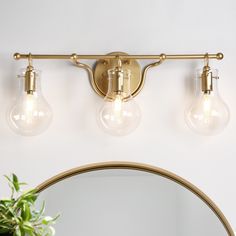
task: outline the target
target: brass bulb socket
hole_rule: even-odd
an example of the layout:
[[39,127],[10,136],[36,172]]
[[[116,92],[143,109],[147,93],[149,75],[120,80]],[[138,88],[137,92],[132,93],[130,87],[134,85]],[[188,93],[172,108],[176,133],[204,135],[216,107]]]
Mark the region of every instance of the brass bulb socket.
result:
[[213,90],[213,77],[211,69],[209,66],[204,66],[203,69],[203,71],[201,75],[201,86],[202,92],[210,94]]
[[115,71],[116,77],[114,81],[114,88],[115,92],[122,93],[124,90],[124,75],[123,71],[118,69],[118,70]]
[[109,92],[111,93],[113,98],[117,95],[121,95],[123,94],[125,89],[124,72],[122,68],[122,67],[117,66],[112,73],[112,78],[110,78],[111,88],[113,90]]
[[26,71],[25,74],[25,85],[24,89],[27,94],[33,94],[36,90],[36,72],[35,72],[33,67],[32,66],[28,66]]

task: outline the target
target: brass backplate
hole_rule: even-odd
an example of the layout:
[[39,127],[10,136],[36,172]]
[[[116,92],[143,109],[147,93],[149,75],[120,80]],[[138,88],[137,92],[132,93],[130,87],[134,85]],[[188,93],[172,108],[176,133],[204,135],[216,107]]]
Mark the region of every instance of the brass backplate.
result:
[[[94,84],[96,87],[95,91],[100,95],[104,97],[106,96],[108,89],[108,75],[107,71],[110,69],[114,68],[114,64],[115,66],[116,64],[117,59],[107,59],[105,60],[101,59],[96,62],[94,70]],[[130,83],[130,91],[132,96],[134,96],[139,92],[139,88],[142,82],[141,69],[139,64],[136,60],[132,59],[128,59],[130,60],[122,60],[122,68],[130,70],[131,74]],[[112,53],[107,54],[110,55],[118,55],[116,56],[123,55],[128,55],[128,54],[121,52],[114,52]]]

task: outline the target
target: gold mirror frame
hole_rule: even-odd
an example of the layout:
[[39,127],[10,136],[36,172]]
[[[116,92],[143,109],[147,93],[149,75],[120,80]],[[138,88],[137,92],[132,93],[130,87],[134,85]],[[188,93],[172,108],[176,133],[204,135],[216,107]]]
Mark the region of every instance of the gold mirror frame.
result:
[[190,191],[198,197],[204,202],[206,203],[208,207],[212,210],[221,222],[226,230],[229,236],[235,236],[234,232],[229,223],[224,215],[214,202],[204,193],[199,189],[191,183],[177,175],[166,170],[153,166],[145,164],[138,163],[132,162],[103,162],[99,163],[90,164],[74,168],[67,171],[61,173],[47,180],[41,184],[36,188],[38,193],[55,184],[61,181],[70,177],[88,172],[107,169],[129,169],[142,171],[152,173],[158,175],[175,182],[180,185],[184,187]]

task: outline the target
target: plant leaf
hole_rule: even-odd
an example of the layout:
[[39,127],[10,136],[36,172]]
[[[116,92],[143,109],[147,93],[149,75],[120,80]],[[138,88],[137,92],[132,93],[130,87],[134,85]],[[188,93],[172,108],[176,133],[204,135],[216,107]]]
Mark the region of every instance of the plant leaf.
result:
[[31,218],[31,213],[29,205],[27,202],[25,202],[22,207],[21,212],[22,219],[25,221],[29,221]]
[[19,227],[20,226],[16,227],[16,228],[14,232],[13,236],[22,236],[21,231]]
[[49,216],[47,216],[42,219],[42,224],[46,225],[50,224],[53,220],[53,218]]
[[29,232],[32,231],[30,232],[34,231],[34,228],[30,222],[27,221],[23,223],[22,228],[28,232]]
[[14,236],[52,236],[55,232],[54,228],[50,225],[54,224],[59,215],[54,218],[44,215],[45,205],[44,201],[39,211],[35,210],[35,203],[37,199],[38,195],[37,190],[35,189],[23,192],[21,190],[21,185],[26,184],[18,181],[18,177],[14,174],[12,174],[11,177],[5,176],[11,189],[11,195],[10,199],[4,199],[0,200],[0,236],[2,234],[9,233]]
[[18,178],[13,172],[12,176],[12,180],[14,187],[17,192],[20,190],[18,179]]

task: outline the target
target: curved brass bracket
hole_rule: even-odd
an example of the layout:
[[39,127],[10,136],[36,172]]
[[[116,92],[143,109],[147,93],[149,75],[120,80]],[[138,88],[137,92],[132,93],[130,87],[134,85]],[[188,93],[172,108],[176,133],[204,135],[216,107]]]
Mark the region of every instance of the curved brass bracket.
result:
[[156,62],[146,65],[143,70],[142,75],[142,81],[138,89],[137,90],[136,96],[143,88],[144,84],[146,80],[146,76],[149,69],[153,67],[158,66],[163,63],[166,58],[166,55],[165,54],[161,54],[160,56],[160,60],[159,60]]
[[[105,90],[107,90],[107,87],[102,87],[107,84],[107,80],[104,81],[104,77],[102,78],[97,74],[98,69],[100,74],[103,74],[107,72],[107,68],[111,67],[110,66],[109,64],[114,63],[112,58],[112,61],[98,61],[94,71],[89,65],[80,62],[76,54],[73,54],[71,57],[72,60],[77,67],[84,69],[88,72],[90,83],[93,89],[96,93],[102,97],[106,96]],[[137,80],[133,90],[132,91],[132,95],[133,97],[137,95],[142,89],[144,85],[146,79],[146,75],[149,69],[156,66],[160,65],[166,58],[166,54],[161,54],[159,60],[144,67],[144,68],[141,75],[139,76],[140,67],[137,61],[133,60],[125,63],[124,66],[125,66],[132,70],[130,71],[134,74],[133,79]],[[123,55],[121,54],[123,53],[117,53],[117,57],[119,58],[119,54]],[[134,71],[132,71],[133,68]],[[129,100],[129,98],[126,99]],[[132,63],[134,64],[129,64]],[[105,72],[103,71],[106,70]]]
[[78,60],[80,59],[77,59],[76,55],[73,55],[72,59],[75,65],[78,67],[86,70],[88,74],[90,83],[95,92],[102,97],[104,97],[104,96],[100,91],[95,84],[94,80],[94,76],[93,69],[88,65],[84,63],[82,63]]

